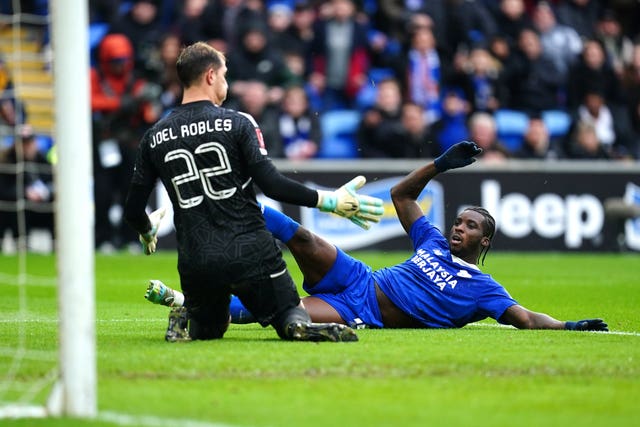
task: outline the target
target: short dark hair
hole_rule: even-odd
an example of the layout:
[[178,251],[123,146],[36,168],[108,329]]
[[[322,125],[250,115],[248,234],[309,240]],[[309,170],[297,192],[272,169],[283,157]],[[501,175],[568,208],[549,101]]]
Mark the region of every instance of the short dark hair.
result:
[[484,264],[484,260],[488,252],[491,247],[492,240],[495,234],[496,227],[496,223],[493,217],[485,208],[478,206],[471,206],[464,209],[476,212],[482,215],[484,219],[482,224],[483,228],[483,235],[489,239],[489,245],[481,250],[479,258],[482,257],[482,265]]
[[183,49],[178,58],[176,65],[178,77],[185,88],[188,88],[198,81],[201,76],[212,66],[216,70],[223,66],[225,58],[223,53],[204,42],[197,42]]

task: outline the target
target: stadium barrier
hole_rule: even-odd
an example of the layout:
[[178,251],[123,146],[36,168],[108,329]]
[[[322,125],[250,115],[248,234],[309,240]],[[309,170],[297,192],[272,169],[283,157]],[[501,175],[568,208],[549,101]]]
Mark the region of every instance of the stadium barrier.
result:
[[[480,161],[467,168],[449,171],[433,180],[421,195],[420,202],[431,221],[443,230],[448,231],[457,212],[467,205],[481,205],[488,209],[497,221],[497,232],[493,242],[493,251],[640,251],[640,163],[546,161],[510,161],[502,164],[485,164]],[[286,176],[318,188],[336,188],[361,173],[369,180],[360,192],[382,198],[385,203],[385,214],[380,223],[365,231],[339,217],[304,208],[274,202],[261,197],[264,202],[277,207],[307,227],[347,250],[358,249],[407,250],[410,244],[396,217],[388,190],[410,171],[425,163],[421,160],[322,160],[306,162],[295,162],[276,160],[276,165]],[[176,247],[172,226],[168,220],[161,232],[163,249]],[[155,204],[169,205],[165,194],[159,188]]]

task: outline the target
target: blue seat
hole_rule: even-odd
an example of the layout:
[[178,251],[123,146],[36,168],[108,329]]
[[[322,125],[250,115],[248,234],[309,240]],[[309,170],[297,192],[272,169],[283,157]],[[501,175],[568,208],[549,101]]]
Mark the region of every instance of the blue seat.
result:
[[[36,143],[40,152],[47,153],[52,147],[54,142],[52,137],[47,135],[40,134],[36,134],[35,137]],[[14,145],[14,135],[5,135],[0,141],[0,148],[8,148]]]
[[106,35],[109,29],[109,24],[102,22],[96,22],[90,24],[89,29],[89,45],[91,50],[95,49]]
[[566,112],[561,110],[547,110],[542,113],[542,118],[549,131],[550,137],[561,137],[565,136],[568,132],[571,125],[571,119],[570,115]]
[[528,127],[529,120],[528,116],[524,112],[515,110],[502,109],[495,111],[494,116],[496,121],[497,133],[498,137],[510,151],[516,151],[521,147],[524,135]]
[[361,116],[357,110],[332,110],[322,114],[320,120],[322,135],[322,142],[317,158],[358,158],[356,135]]

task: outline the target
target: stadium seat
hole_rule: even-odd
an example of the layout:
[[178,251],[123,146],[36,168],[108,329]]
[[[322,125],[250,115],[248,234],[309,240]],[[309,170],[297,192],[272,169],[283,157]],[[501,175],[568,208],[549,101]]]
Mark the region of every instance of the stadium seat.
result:
[[107,33],[109,29],[109,24],[104,22],[96,22],[90,24],[89,29],[89,45],[91,50],[96,48]]
[[109,24],[102,22],[96,22],[89,25],[89,37],[90,57],[91,65],[96,65],[97,63],[96,54],[97,48],[100,43],[107,33],[109,29]]
[[529,120],[527,115],[524,112],[515,110],[502,109],[496,111],[494,115],[496,122],[498,138],[502,141],[507,148],[512,151],[517,151],[520,147],[522,143],[524,135],[527,129]]
[[323,113],[320,120],[322,135],[322,142],[317,158],[358,158],[356,134],[360,121],[360,113],[356,110],[334,110]]
[[[46,135],[36,134],[35,137],[38,148],[42,153],[47,153],[53,145],[53,137]],[[0,149],[7,148],[13,146],[14,139],[14,135],[6,135],[0,139]]]
[[571,118],[569,114],[564,111],[560,110],[547,110],[542,113],[542,117],[544,122],[548,129],[551,137],[562,137],[566,135],[571,125]]

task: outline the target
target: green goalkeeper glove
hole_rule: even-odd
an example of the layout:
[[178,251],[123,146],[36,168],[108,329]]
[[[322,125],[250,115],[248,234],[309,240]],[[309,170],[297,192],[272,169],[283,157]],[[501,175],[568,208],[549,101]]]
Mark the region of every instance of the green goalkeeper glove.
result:
[[379,222],[384,212],[382,199],[369,196],[356,194],[356,190],[362,187],[366,182],[365,176],[358,176],[334,191],[328,191],[318,190],[318,202],[316,207],[323,212],[331,212],[343,217],[350,219],[353,223],[365,229],[370,229],[370,222]]
[[157,240],[157,235],[160,223],[166,212],[166,207],[162,207],[149,214],[149,220],[152,226],[151,230],[144,234],[140,234],[139,239],[143,247],[143,251],[146,255],[150,255],[156,251]]

